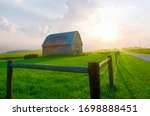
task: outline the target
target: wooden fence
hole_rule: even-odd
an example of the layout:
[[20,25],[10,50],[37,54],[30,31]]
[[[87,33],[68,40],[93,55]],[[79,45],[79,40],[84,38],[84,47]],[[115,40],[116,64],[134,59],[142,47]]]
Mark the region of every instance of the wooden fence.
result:
[[102,68],[107,64],[108,64],[109,76],[109,84],[112,89],[113,85],[113,73],[112,60],[111,56],[107,56],[109,57],[104,61],[100,63],[98,62],[92,62],[88,63],[88,67],[80,67],[64,66],[54,66],[46,65],[30,64],[16,64],[11,60],[8,61],[7,66],[7,76],[6,93],[6,97],[7,99],[11,99],[12,97],[12,93],[13,81],[12,83],[13,68],[23,68],[34,69],[47,70],[58,71],[69,72],[84,73],[88,73],[89,75],[90,91],[90,98],[93,99],[99,99],[101,98],[100,83],[100,73]]

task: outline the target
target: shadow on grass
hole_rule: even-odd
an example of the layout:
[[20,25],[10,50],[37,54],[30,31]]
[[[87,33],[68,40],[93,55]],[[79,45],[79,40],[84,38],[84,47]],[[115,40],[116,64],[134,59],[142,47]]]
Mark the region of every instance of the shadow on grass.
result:
[[[119,61],[119,65],[117,69],[118,78],[120,78],[123,84],[128,92],[129,96],[130,96],[130,98],[134,99],[135,98],[133,94],[132,95],[132,91],[129,86],[125,78],[127,78],[127,77],[128,76],[128,78],[135,78],[134,77],[127,69],[121,62],[120,63]],[[122,70],[126,73],[127,76],[126,76],[125,76],[121,70]]]

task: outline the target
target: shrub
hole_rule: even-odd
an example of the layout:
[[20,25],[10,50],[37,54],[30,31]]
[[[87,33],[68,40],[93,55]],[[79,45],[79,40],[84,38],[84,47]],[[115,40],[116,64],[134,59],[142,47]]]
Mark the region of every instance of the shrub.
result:
[[24,59],[37,58],[38,56],[38,54],[27,54],[29,55],[26,55],[25,54]]

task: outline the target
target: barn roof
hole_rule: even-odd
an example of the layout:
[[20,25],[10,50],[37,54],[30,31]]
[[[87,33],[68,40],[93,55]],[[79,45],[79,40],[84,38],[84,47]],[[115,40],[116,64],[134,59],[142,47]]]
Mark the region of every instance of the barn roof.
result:
[[71,45],[74,38],[75,33],[76,34],[80,34],[79,33],[78,31],[71,31],[73,32],[68,32],[60,33],[52,34],[48,35],[42,45],[43,46],[51,46],[66,45]]

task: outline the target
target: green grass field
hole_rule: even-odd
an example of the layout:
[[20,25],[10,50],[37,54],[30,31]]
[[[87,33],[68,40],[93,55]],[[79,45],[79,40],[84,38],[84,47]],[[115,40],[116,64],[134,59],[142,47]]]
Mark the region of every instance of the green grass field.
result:
[[[80,99],[78,98],[86,99],[90,98],[89,87],[88,74],[72,73],[61,72],[53,71],[48,71],[28,69],[14,69],[13,78],[13,98],[17,99],[28,98],[50,99],[53,98],[55,99],[60,98],[71,98]],[[126,55],[122,53],[120,54],[118,64],[118,68],[115,66],[114,53],[110,53],[113,57],[113,61],[115,89],[111,90],[108,85],[108,70],[106,65],[101,71],[101,84],[102,98],[111,98],[116,99],[121,98],[150,98],[150,85],[149,87],[150,79],[150,63],[139,59],[132,56]],[[82,56],[62,55],[54,55],[46,57],[42,57],[33,59],[15,59],[14,61],[17,63],[23,63],[42,64],[59,65],[64,66],[62,65],[75,66],[87,66],[88,62],[97,61],[99,62],[104,60],[107,58],[107,54],[94,53],[90,53]],[[6,60],[0,60],[0,97],[1,99],[5,98],[6,94]]]
[[150,54],[150,48],[144,48],[140,49],[141,48],[137,49],[128,49],[124,50],[124,51],[132,53],[141,54]]
[[41,50],[21,50],[19,51],[14,51],[6,53],[0,54],[0,59],[13,59],[22,58],[26,55],[31,54],[38,54],[36,55],[41,56]]

